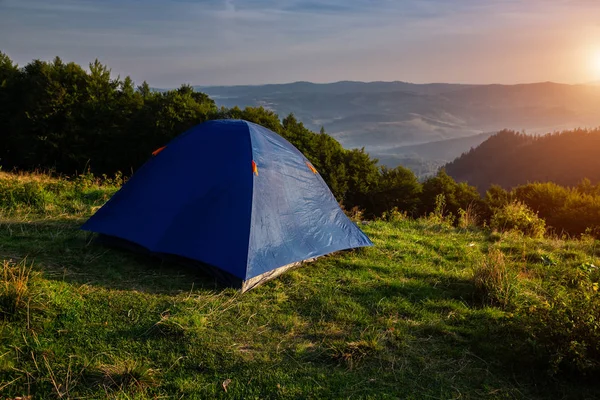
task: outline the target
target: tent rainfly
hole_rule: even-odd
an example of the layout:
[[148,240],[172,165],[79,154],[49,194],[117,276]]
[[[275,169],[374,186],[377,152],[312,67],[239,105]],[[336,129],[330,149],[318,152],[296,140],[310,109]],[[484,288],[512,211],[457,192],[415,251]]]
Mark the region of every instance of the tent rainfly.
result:
[[220,281],[245,291],[302,263],[336,251],[372,245],[368,237],[344,214],[330,190],[315,168],[299,150],[279,135],[262,126],[242,120],[213,120],[198,125],[183,133],[158,150],[122,187],[119,191],[82,226],[83,230],[94,232],[114,243],[163,257],[167,256],[208,268]]

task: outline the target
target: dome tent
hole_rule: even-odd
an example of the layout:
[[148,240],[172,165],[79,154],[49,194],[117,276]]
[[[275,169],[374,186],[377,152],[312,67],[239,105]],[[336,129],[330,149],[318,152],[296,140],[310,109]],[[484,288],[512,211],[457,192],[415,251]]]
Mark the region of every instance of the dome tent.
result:
[[98,233],[114,242],[134,246],[155,255],[170,256],[189,262],[198,262],[208,267],[222,280],[245,291],[273,277],[298,264],[335,251],[373,245],[368,237],[344,214],[330,190],[317,171],[300,151],[279,135],[262,126],[242,120],[213,120],[198,125],[181,134],[155,153],[123,186],[111,199],[83,224],[82,229]]

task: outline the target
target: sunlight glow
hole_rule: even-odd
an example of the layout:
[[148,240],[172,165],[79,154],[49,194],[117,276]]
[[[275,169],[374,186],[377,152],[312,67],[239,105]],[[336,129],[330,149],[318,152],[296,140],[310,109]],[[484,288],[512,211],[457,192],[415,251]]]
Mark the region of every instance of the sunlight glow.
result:
[[596,79],[600,79],[600,50],[597,50],[592,56],[592,65],[591,65],[593,73],[596,78]]

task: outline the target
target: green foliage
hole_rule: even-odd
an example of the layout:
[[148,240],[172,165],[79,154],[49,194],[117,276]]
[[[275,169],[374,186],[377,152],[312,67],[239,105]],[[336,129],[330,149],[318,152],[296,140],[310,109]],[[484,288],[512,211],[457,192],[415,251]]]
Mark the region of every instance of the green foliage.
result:
[[382,166],[380,169],[380,176],[374,189],[369,191],[369,208],[372,213],[379,215],[386,211],[394,209],[402,211],[415,216],[419,206],[420,198],[419,198],[422,188],[416,177],[412,171],[401,166],[394,168],[389,168]]
[[469,205],[466,209],[459,209],[459,213],[458,224],[459,227],[465,229],[472,228],[476,228],[480,223],[481,217],[478,213],[477,209],[473,205]]
[[50,169],[60,174],[75,175],[88,171],[97,175],[133,172],[150,157],[151,152],[191,127],[209,119],[224,118],[244,119],[264,126],[283,136],[305,154],[327,183],[338,200],[350,208],[355,206],[370,207],[370,192],[380,187],[377,163],[363,150],[346,150],[322,129],[320,134],[310,131],[291,114],[282,120],[274,113],[261,107],[218,109],[212,99],[188,85],[161,93],[152,91],[146,81],[136,88],[131,78],[112,78],[110,69],[97,60],[90,64],[88,72],[73,62],[67,64],[58,58],[52,62],[34,61],[22,68],[17,68],[5,54],[0,53],[0,166],[7,170],[15,169],[20,170]]
[[380,219],[387,222],[401,222],[409,220],[409,216],[407,212],[406,211],[402,211],[395,207],[390,210],[386,211],[383,212]]
[[[61,206],[38,212],[23,204],[0,224],[0,260],[28,258],[27,270],[33,269],[16,315],[0,323],[0,389],[4,397],[63,398],[307,398],[339,398],[358,397],[372,398],[413,396],[451,398],[592,398],[598,391],[598,380],[581,381],[563,376],[566,370],[593,375],[597,369],[598,337],[594,326],[598,312],[596,241],[589,237],[582,240],[533,239],[519,235],[500,235],[490,252],[489,233],[446,226],[442,231],[421,220],[411,220],[405,211],[388,211],[386,219],[360,225],[376,247],[336,253],[283,275],[245,294],[216,285],[211,278],[182,266],[102,246],[90,240],[78,227],[93,211],[92,206],[67,214],[88,196],[95,196],[88,204],[103,204],[94,191],[109,193],[115,189],[89,173],[67,180],[36,175],[1,176],[16,186],[35,180],[44,191],[70,193],[71,199],[59,196]],[[544,367],[551,370],[558,367],[552,379],[544,374]],[[43,307],[31,306],[42,293]],[[473,265],[483,271],[474,275]],[[443,214],[440,200],[437,213]]]
[[511,202],[512,197],[510,193],[498,185],[492,185],[486,192],[485,197],[485,201],[487,205],[491,212],[495,211],[502,208]]
[[[551,374],[557,374],[562,370],[573,371],[584,374],[595,374],[600,372],[600,295],[598,291],[598,281],[592,281],[588,273],[583,273],[577,279],[576,287],[571,287],[574,281],[559,283],[562,277],[558,281],[552,281],[546,286],[547,300],[542,304],[535,308],[533,312],[523,318],[523,322],[531,334],[533,343],[537,347],[547,355]],[[572,272],[565,269],[566,274]]]
[[428,178],[423,184],[420,198],[421,200],[421,213],[426,214],[431,213],[436,206],[437,199],[439,195],[443,195],[445,200],[445,206],[447,213],[457,216],[460,209],[465,210],[470,207],[477,212],[486,213],[487,205],[483,201],[475,188],[464,183],[457,183],[446,173],[444,169],[440,169],[436,176]]
[[502,232],[509,231],[517,231],[525,235],[535,238],[543,237],[546,231],[545,221],[542,219],[526,205],[518,201],[514,201],[495,211],[492,217],[490,225],[491,228]]
[[[564,240],[541,240],[522,237],[516,242],[517,237],[504,236],[495,244],[494,253],[495,265],[505,265],[505,269],[512,274],[511,281],[517,284],[508,286],[516,288],[516,292],[506,303],[511,313],[511,320],[514,327],[525,335],[528,349],[534,352],[538,361],[543,363],[548,374],[556,377],[565,374],[594,377],[600,370],[600,301],[599,288],[600,272],[596,266],[596,244],[593,239],[587,238],[578,241]],[[492,301],[495,297],[491,292],[488,298]],[[534,249],[531,253],[527,249]]]
[[117,174],[111,178],[105,176],[101,178],[96,177],[90,173],[79,175],[70,180],[52,178],[42,175],[27,174],[19,175],[13,175],[0,173],[0,217],[7,217],[31,214],[49,214],[53,215],[89,213],[105,203],[118,189],[123,182],[123,175]]
[[111,71],[97,60],[89,65],[89,72],[74,63],[65,63],[58,57],[51,62],[36,60],[19,69],[13,67],[6,55],[0,54],[0,109],[3,116],[0,120],[0,164],[6,169],[32,170],[37,168],[53,170],[60,173],[73,174],[89,169],[96,173],[113,174],[117,171],[130,171],[140,166],[148,157],[151,152],[186,129],[213,116],[217,110],[214,102],[202,93],[196,93],[188,86],[163,93],[151,92],[146,83],[136,91],[132,81],[128,76],[123,80],[111,77]]
[[443,225],[452,226],[455,220],[455,216],[451,213],[447,213],[447,206],[446,195],[443,193],[441,193],[436,196],[435,202],[435,206],[433,210],[427,217],[427,221],[435,225]]
[[595,235],[600,235],[600,196],[595,187],[590,185],[588,181],[583,180],[576,188],[563,187],[553,183],[536,183],[519,186],[512,191],[512,196],[526,204],[538,213],[556,233],[567,233],[574,236],[578,236],[588,231]]
[[459,181],[467,181],[483,193],[494,183],[508,190],[520,185],[524,185],[530,182],[545,182],[550,181],[562,186],[574,186],[582,179],[587,178],[592,182],[600,182],[600,160],[597,156],[597,150],[600,146],[600,128],[579,129],[549,133],[542,135],[530,135],[509,130],[503,130],[490,137],[479,146],[465,153],[445,166],[447,173]]

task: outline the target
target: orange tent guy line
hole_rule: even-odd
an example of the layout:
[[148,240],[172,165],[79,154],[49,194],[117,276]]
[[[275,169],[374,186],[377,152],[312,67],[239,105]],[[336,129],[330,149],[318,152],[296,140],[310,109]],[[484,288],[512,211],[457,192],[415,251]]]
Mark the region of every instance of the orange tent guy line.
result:
[[167,147],[168,146],[165,146],[161,147],[158,149],[152,152],[152,155],[155,156]]
[[317,171],[312,164],[307,161],[306,160],[306,164],[309,168],[314,174],[317,174]]

